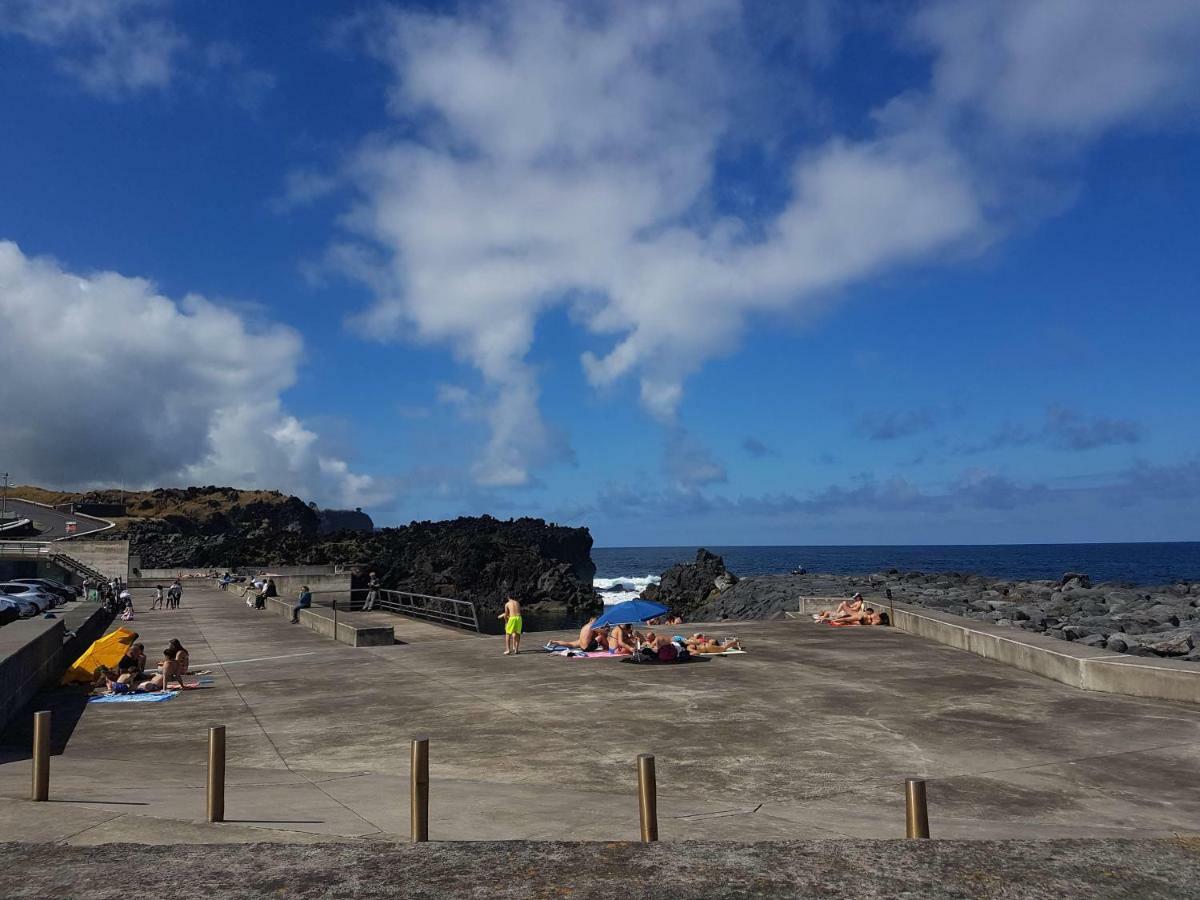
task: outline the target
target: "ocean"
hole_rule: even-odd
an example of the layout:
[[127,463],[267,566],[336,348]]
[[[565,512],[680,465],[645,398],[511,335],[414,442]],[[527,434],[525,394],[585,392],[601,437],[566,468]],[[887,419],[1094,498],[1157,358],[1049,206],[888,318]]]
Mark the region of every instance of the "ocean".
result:
[[[1200,542],[1181,542],[1175,543],[987,545],[940,546],[710,546],[706,549],[723,556],[726,566],[737,575],[785,574],[800,566],[811,572],[842,574],[864,574],[886,570],[970,573],[1017,580],[1056,579],[1068,571],[1089,573],[1093,581],[1121,581],[1149,585],[1200,580]],[[597,573],[594,583],[610,604],[634,597],[672,564],[694,561],[697,547],[604,547],[591,550]]]

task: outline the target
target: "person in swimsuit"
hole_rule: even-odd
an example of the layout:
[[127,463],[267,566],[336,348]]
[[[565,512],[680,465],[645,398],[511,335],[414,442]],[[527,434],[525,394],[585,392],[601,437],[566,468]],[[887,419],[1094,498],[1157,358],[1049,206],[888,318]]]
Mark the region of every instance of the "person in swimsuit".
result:
[[597,617],[593,616],[582,626],[577,640],[555,640],[548,643],[560,648],[578,649],[590,652],[597,643],[594,636],[594,624]]
[[840,620],[846,620],[858,616],[862,611],[864,603],[861,593],[855,593],[849,601],[843,601],[832,611],[827,610],[813,615],[814,621],[820,622]]
[[727,640],[723,642],[709,636],[697,633],[692,640],[687,642],[686,647],[690,653],[705,654],[721,653],[728,650],[741,649],[740,641],[735,638]]
[[608,650],[621,655],[628,655],[634,653],[636,649],[635,642],[635,634],[630,626],[617,625],[612,628],[608,638]]
[[190,664],[190,654],[177,639],[173,639],[169,642],[168,649],[175,650],[175,659],[181,676],[187,674]]
[[509,597],[505,604],[504,609],[498,617],[505,622],[505,646],[504,655],[518,655],[523,624],[521,607],[519,601],[513,597]]

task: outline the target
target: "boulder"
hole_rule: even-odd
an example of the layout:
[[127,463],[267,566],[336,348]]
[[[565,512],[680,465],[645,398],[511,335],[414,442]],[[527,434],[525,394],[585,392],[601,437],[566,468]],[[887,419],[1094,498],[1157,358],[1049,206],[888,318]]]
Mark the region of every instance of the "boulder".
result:
[[1058,583],[1061,588],[1065,589],[1086,588],[1090,588],[1091,584],[1089,575],[1082,573],[1068,572],[1063,575]]
[[710,607],[703,617],[719,617],[725,614],[724,609],[713,609],[713,603],[719,603],[723,596],[737,585],[739,579],[726,569],[723,558],[701,547],[697,552],[694,562],[687,564],[677,564],[662,574],[653,600],[668,607],[673,615],[680,615],[686,618],[696,618],[696,611],[703,606]]

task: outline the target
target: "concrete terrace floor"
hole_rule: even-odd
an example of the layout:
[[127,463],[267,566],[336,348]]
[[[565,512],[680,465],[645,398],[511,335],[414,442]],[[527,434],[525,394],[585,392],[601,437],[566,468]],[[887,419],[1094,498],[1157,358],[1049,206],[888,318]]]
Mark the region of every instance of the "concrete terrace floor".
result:
[[[285,842],[406,837],[408,830],[408,741],[417,734],[430,737],[432,840],[628,840],[637,838],[636,755],[656,753],[662,840],[787,840],[902,837],[904,777],[927,777],[932,831],[937,838],[1146,838],[1199,833],[1200,709],[1184,704],[1082,692],[889,629],[834,629],[797,621],[726,624],[719,631],[742,637],[751,653],[675,666],[639,666],[613,660],[568,660],[536,652],[545,635],[528,635],[521,657],[502,656],[502,641],[391,616],[400,645],[352,649],[244,605],[233,594],[187,584],[182,610],[139,612],[134,623],[152,657],[174,636],[191,650],[193,668],[212,668],[216,684],[159,704],[82,706],[72,690],[45,691],[35,706],[55,709],[59,754],[52,758],[51,804],[30,804],[29,727],[20,721],[0,739],[0,841]],[[207,728],[212,723],[228,726],[227,824],[203,825]],[[149,606],[149,591],[134,591],[140,610]]]

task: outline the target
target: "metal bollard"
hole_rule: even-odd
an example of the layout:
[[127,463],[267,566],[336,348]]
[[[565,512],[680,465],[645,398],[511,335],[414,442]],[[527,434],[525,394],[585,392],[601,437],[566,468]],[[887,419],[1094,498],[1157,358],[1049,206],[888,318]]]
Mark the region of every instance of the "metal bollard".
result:
[[47,802],[49,790],[51,737],[51,711],[39,711],[34,713],[33,744],[32,801]]
[[910,839],[926,839],[930,838],[926,793],[926,782],[921,779],[906,779],[905,785],[906,795],[906,837]]
[[428,822],[429,796],[429,742],[427,738],[412,739],[411,748],[410,800],[411,812],[411,841],[416,842],[425,842],[429,841]]
[[222,725],[210,727],[209,732],[208,759],[207,798],[206,809],[208,822],[224,822],[226,728]]
[[658,842],[658,830],[655,763],[655,757],[651,754],[639,754],[638,759],[638,780],[641,842]]

